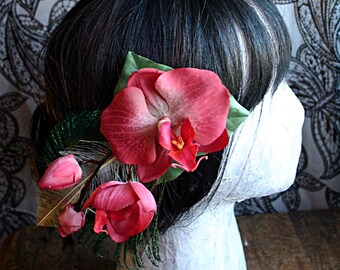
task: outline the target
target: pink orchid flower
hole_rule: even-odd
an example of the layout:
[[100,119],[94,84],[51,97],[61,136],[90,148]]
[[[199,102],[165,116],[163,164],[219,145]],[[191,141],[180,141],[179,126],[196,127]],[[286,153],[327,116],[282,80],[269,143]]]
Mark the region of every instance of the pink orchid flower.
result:
[[85,222],[84,212],[77,212],[75,211],[73,206],[71,205],[67,205],[65,209],[58,217],[58,221],[59,225],[58,229],[60,234],[62,237],[66,237],[68,235],[80,230],[83,226]]
[[126,88],[117,93],[109,107],[103,111],[101,122],[101,131],[109,142],[115,156],[121,161],[127,164],[136,164],[137,172],[140,180],[145,183],[157,179],[166,172],[174,160],[178,163],[172,164],[187,171],[194,171],[203,157],[196,161],[197,151],[211,153],[223,149],[228,143],[228,135],[226,129],[226,124],[229,108],[229,92],[216,74],[210,71],[192,68],[184,68],[176,69],[165,72],[150,68],[145,68],[134,73],[129,77]]
[[[112,240],[118,243],[124,242],[130,237],[138,234],[146,229],[152,220],[157,207],[155,200],[151,192],[143,185],[137,182],[125,182],[111,181],[103,184],[96,189],[85,203],[83,207],[83,210],[91,206],[96,209],[94,232],[99,233],[104,232],[108,233]],[[106,229],[103,229],[105,225]]]
[[82,177],[82,172],[81,168],[76,160],[73,155],[68,155],[59,158],[52,162],[46,170],[44,174],[38,184],[39,187],[43,189],[60,190],[68,188],[74,185],[79,182]]

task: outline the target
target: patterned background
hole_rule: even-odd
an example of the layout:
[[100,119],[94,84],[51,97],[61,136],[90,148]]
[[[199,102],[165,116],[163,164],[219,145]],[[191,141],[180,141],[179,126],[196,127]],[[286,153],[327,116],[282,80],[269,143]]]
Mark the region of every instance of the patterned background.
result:
[[[340,134],[340,15],[340,3],[336,0],[275,0],[277,5],[286,22],[292,38],[293,44],[292,60],[288,77],[288,82],[304,106],[306,113],[306,119],[303,132],[303,148],[295,183],[285,192],[261,198],[255,198],[237,204],[235,208],[236,215],[318,209],[340,207],[340,160],[339,156]],[[29,156],[29,133],[30,119],[37,100],[43,99],[41,75],[43,71],[40,57],[43,44],[51,31],[69,9],[75,4],[76,0],[1,0],[0,5],[0,239],[20,228],[34,223],[37,196],[35,184],[30,177],[27,161]]]

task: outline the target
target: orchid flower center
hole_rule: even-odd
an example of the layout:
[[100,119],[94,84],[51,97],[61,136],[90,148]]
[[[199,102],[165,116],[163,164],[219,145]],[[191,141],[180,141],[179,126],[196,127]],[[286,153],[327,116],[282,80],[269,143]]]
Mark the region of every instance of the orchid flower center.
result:
[[173,140],[170,142],[178,148],[178,150],[182,150],[184,146],[185,143],[184,142],[181,136],[180,136],[176,139],[178,140]]
[[158,129],[161,128],[162,124],[167,123],[171,124],[171,122],[170,118],[166,117],[164,117],[158,121],[157,125]]

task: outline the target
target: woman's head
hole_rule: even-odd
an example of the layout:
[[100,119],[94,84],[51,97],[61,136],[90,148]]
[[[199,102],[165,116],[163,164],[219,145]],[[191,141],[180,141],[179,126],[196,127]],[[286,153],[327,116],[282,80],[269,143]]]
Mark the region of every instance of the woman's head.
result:
[[[38,156],[48,132],[69,111],[88,109],[90,110],[107,108],[113,97],[113,91],[120,75],[127,52],[132,51],[155,61],[174,67],[194,67],[206,69],[216,72],[230,91],[242,105],[249,109],[254,108],[270,88],[274,89],[282,80],[287,69],[290,52],[289,38],[282,20],[270,0],[164,0],[160,1],[140,0],[81,0],[66,16],[52,34],[45,51],[45,83],[46,101],[35,114],[36,123],[33,127],[32,138]],[[166,229],[182,213],[206,196],[216,179],[221,157],[221,152],[210,156],[194,173],[182,174],[180,178],[166,185],[162,206],[160,210],[160,229]]]

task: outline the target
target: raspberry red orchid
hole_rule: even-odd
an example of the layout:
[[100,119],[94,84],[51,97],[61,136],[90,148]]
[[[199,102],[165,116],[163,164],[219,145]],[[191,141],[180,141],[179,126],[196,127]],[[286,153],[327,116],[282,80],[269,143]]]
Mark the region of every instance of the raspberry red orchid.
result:
[[117,93],[109,107],[103,112],[101,122],[101,131],[110,143],[114,155],[122,162],[128,164],[136,164],[138,175],[142,183],[149,182],[162,176],[169,168],[175,159],[174,165],[190,172],[196,169],[202,158],[196,161],[197,151],[203,151],[209,153],[223,149],[228,144],[228,136],[226,128],[226,124],[229,108],[229,92],[216,74],[210,71],[192,68],[182,68],[171,70],[166,72],[150,68],[143,68],[131,75],[128,80],[127,87]]
[[110,236],[112,240],[118,243],[124,242],[132,236],[136,235],[145,230],[152,220],[157,209],[156,203],[154,198],[150,191],[142,184],[137,182],[127,182],[109,181],[99,186],[91,195],[84,205],[83,210],[91,206],[96,209],[94,232],[98,233],[105,232]]

